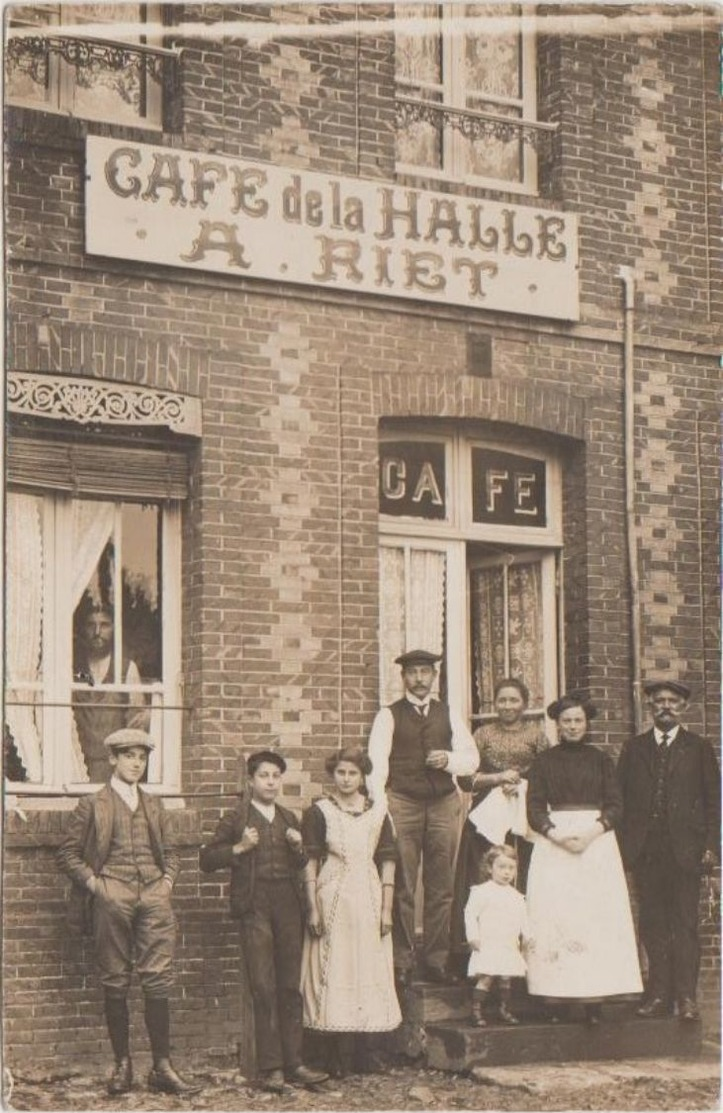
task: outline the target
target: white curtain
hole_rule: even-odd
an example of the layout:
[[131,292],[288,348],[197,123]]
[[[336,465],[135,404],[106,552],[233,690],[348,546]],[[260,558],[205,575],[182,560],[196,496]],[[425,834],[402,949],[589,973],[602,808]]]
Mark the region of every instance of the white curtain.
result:
[[407,650],[422,648],[441,655],[444,648],[444,637],[446,554],[442,552],[409,548],[408,575],[404,548],[382,546],[380,552],[380,638],[381,658],[380,662],[382,703],[387,704],[400,697],[404,691],[399,668],[394,662],[395,658]]
[[[72,504],[71,540],[73,556],[73,568],[71,590],[71,600],[72,610],[76,608],[86,588],[93,593],[97,591],[93,578],[102,553],[112,534],[114,522],[114,504],[109,502],[74,500]],[[55,754],[55,777],[62,783],[74,783],[87,782],[89,778],[78,736],[75,719],[72,713],[70,719],[71,731],[66,745],[63,731],[59,736],[62,740]],[[99,595],[93,603],[101,604]]]
[[[6,659],[8,690],[6,717],[16,748],[31,782],[43,782],[41,729],[36,714],[42,701],[42,692],[29,690],[25,685],[39,683],[42,677],[43,555],[42,500],[35,496],[11,492],[7,496],[7,568]],[[22,705],[12,705],[13,698],[20,700]]]

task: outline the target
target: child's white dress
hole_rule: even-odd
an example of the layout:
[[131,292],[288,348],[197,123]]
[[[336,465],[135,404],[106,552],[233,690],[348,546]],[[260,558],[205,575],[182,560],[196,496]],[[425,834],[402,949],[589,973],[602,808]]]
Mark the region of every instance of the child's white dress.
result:
[[490,880],[482,884],[472,886],[465,910],[465,929],[468,942],[479,941],[480,949],[471,953],[467,970],[470,976],[489,975],[508,977],[526,976],[526,965],[521,950],[521,940],[529,937],[525,898],[511,885],[502,885]]

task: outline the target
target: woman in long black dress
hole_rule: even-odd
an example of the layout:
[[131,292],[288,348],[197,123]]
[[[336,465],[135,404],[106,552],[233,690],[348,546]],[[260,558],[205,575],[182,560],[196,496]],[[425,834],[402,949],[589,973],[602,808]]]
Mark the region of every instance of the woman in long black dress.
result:
[[532,943],[527,952],[529,993],[555,1001],[584,1003],[588,1022],[599,1022],[601,1001],[611,997],[641,993],[642,986],[628,892],[614,830],[622,815],[622,799],[612,758],[588,742],[588,723],[597,711],[580,693],[571,693],[550,705],[547,714],[557,722],[560,743],[537,757],[530,768],[527,801],[528,823],[537,836],[534,844],[527,886],[527,903]]

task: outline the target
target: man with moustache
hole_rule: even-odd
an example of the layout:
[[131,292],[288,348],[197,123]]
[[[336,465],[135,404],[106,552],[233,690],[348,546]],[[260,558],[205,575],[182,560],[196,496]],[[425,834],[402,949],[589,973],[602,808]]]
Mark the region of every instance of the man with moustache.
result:
[[638,895],[640,936],[648,957],[649,969],[646,999],[637,1012],[647,1018],[669,1016],[676,1004],[679,1019],[687,1023],[700,1018],[695,998],[699,964],[698,909],[702,871],[711,869],[717,861],[720,837],[720,771],[714,751],[707,741],[682,726],[691,692],[687,685],[678,681],[656,679],[643,684],[653,716],[653,727],[624,744],[618,765],[618,774],[623,794],[623,816],[620,832],[621,849],[626,866],[632,870]]
[[402,988],[410,983],[414,965],[415,935],[415,898],[421,854],[424,892],[422,974],[425,980],[443,984],[456,980],[448,968],[454,864],[459,828],[461,804],[454,777],[475,773],[479,757],[473,737],[462,720],[443,703],[430,697],[441,656],[425,650],[412,650],[394,660],[401,667],[405,696],[377,713],[371,730],[368,750],[374,770],[368,780],[369,795],[377,800],[385,791],[398,842],[398,864],[396,880],[393,934],[395,977]]

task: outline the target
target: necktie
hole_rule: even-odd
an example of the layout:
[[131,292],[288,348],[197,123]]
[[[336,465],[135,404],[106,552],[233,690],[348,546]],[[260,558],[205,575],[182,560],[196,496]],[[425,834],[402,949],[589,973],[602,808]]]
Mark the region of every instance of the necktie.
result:
[[426,717],[428,705],[424,704],[425,705],[416,705],[417,711],[422,718]]
[[665,732],[661,736],[661,741],[660,743],[663,748],[667,748],[669,741],[669,734]]

